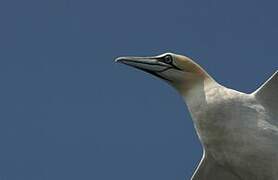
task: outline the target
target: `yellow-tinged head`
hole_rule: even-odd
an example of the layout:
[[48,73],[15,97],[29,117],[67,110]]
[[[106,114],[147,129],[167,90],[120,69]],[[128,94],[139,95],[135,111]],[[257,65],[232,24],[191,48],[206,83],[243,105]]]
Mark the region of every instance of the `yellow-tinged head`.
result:
[[184,93],[189,90],[195,85],[199,82],[203,82],[206,80],[213,80],[199,65],[189,58],[185,56],[179,55],[172,53],[165,53],[157,56],[145,57],[120,57],[116,59],[116,62],[120,62],[126,64],[154,75],[164,80],[173,86],[178,90]]

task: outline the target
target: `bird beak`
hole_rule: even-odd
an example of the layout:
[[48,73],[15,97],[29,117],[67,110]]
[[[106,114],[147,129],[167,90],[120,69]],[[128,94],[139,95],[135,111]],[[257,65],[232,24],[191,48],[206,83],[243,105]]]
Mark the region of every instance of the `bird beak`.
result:
[[163,62],[159,61],[160,57],[120,57],[116,59],[115,62],[119,62],[133,67],[144,71],[159,77],[165,80],[170,81],[164,77],[159,73],[161,73],[171,68],[172,68],[172,66]]

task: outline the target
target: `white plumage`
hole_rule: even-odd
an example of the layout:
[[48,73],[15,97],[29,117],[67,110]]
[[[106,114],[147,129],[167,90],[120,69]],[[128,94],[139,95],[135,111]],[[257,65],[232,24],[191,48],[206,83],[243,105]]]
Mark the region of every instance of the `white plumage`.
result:
[[142,58],[134,57],[125,57],[119,58],[116,60],[148,72],[163,79],[177,89],[186,102],[191,115],[198,135],[204,150],[203,158],[192,177],[192,180],[274,180],[278,179],[278,71],[273,76],[256,91],[250,95],[227,88],[219,84],[212,78],[197,64],[187,57],[170,53],[167,53],[159,56]]

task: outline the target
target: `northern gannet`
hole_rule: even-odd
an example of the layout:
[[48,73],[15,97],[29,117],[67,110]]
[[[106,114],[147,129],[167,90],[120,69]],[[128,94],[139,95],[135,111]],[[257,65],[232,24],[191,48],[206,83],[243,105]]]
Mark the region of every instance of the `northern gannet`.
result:
[[158,56],[146,57],[119,57],[115,61],[129,65],[147,72],[156,76],[164,80],[176,89],[181,95],[187,105],[194,123],[194,125],[203,148],[203,157],[192,176],[191,180],[278,180],[278,70],[257,90],[250,94],[243,93],[223,86],[218,83],[202,68],[190,58],[184,56],[171,53],[166,53]]

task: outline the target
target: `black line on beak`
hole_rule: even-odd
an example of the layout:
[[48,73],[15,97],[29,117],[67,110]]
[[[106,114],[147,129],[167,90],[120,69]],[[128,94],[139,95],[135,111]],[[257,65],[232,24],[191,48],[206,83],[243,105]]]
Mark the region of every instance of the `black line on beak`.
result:
[[169,69],[171,69],[171,67],[166,68],[160,71],[153,71],[138,67],[136,67],[136,68],[146,72],[153,75],[165,80],[169,82],[172,82],[172,80],[166,78],[158,74],[157,72],[163,72]]
[[[131,62],[135,64],[146,64],[152,66],[159,66],[164,67],[164,69],[155,71],[146,69],[141,67],[130,65],[133,66],[135,68],[139,69],[153,75],[158,77],[169,82],[172,82],[172,80],[168,79],[165,77],[157,73],[161,73],[170,69],[175,69],[181,71],[183,70],[181,69],[176,66],[171,62],[172,63],[166,63],[163,61],[163,57],[148,57],[148,59],[154,59],[163,64],[156,63],[152,63],[145,61],[135,61],[126,57],[128,58],[122,58],[116,61],[122,62],[124,65],[126,60],[126,62]],[[147,57],[143,57],[142,59],[145,59]],[[141,59],[141,58],[140,57],[137,59]],[[126,64],[129,65],[131,64]]]

